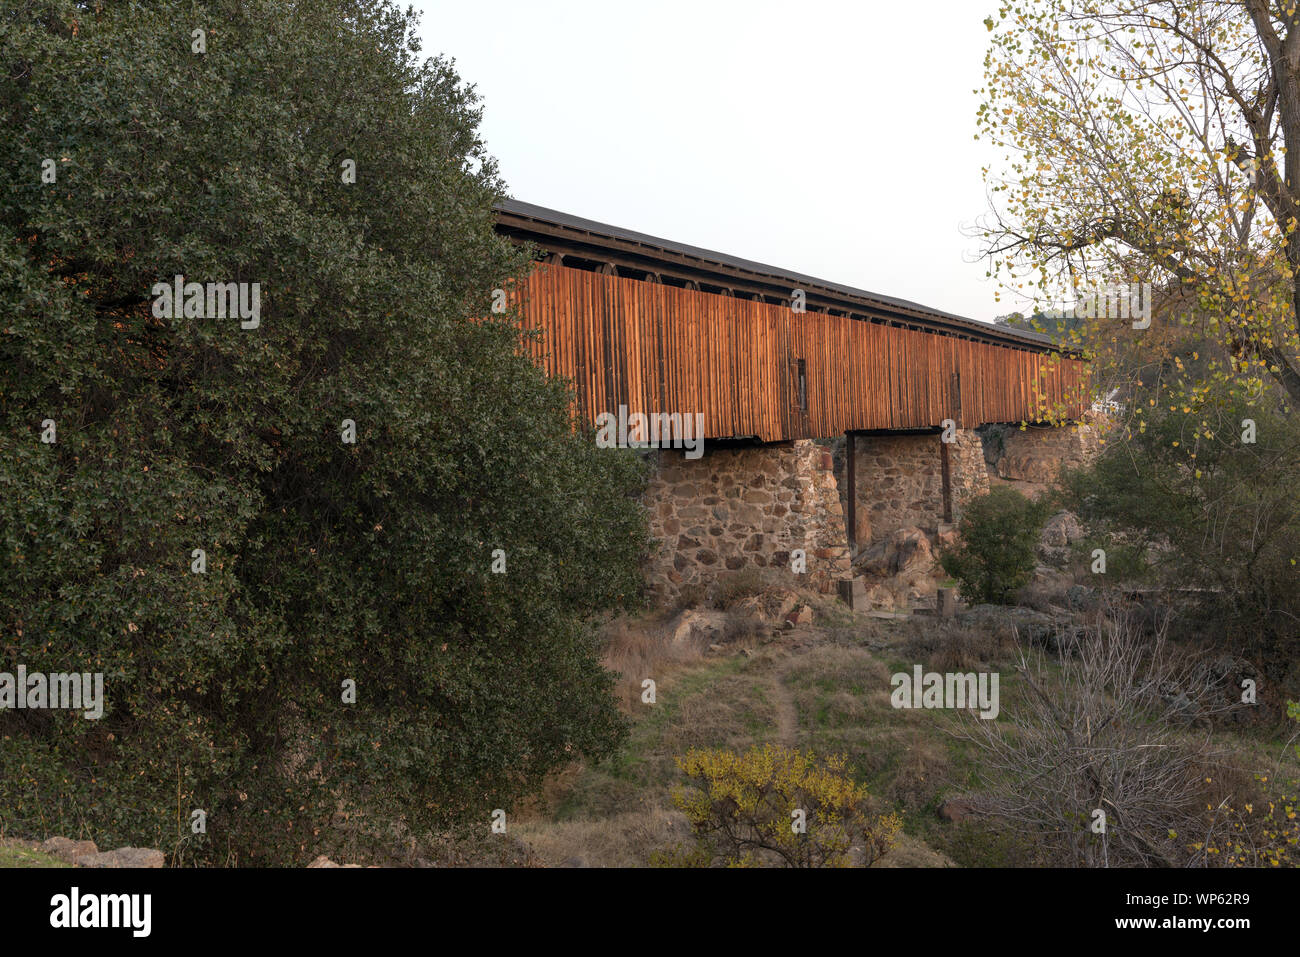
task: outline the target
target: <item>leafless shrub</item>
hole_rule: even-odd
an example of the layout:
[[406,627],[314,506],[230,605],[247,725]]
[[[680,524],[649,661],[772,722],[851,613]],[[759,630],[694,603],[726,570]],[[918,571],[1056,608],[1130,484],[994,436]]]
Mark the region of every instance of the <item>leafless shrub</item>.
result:
[[1203,728],[1216,711],[1226,710],[1213,673],[1199,658],[1180,653],[1167,644],[1167,619],[1149,637],[1125,610],[1113,606],[1091,626],[1063,634],[1058,674],[1043,650],[1021,650],[1016,668],[1025,692],[1013,705],[1004,701],[999,720],[963,722],[960,734],[980,747],[972,809],[999,824],[1035,839],[1057,863],[1079,866],[1181,866],[1189,863],[1181,836],[1203,830],[1202,769],[1217,757]]

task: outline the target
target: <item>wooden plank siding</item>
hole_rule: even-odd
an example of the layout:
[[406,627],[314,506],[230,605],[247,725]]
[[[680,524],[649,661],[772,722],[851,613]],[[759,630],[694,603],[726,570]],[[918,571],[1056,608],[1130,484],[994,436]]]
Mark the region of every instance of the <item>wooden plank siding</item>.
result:
[[[556,265],[541,264],[510,294],[527,327],[542,329],[545,337],[528,345],[529,355],[552,375],[573,379],[581,418],[592,423],[599,413],[626,405],[630,412],[703,413],[707,438],[755,437],[764,442],[832,436],[849,431],[927,429],[950,418],[966,429],[992,422],[1038,421],[1044,400],[1079,418],[1087,407],[1085,365],[1077,359],[819,313],[796,313],[788,307]],[[798,409],[797,360],[806,364],[807,411]]]

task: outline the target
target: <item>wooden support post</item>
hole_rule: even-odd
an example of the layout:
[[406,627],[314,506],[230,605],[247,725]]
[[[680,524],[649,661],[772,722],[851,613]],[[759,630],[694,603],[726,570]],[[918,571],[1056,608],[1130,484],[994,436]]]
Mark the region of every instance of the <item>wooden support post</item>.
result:
[[846,468],[847,496],[847,539],[851,561],[856,549],[856,469],[855,436],[854,432],[846,431]]

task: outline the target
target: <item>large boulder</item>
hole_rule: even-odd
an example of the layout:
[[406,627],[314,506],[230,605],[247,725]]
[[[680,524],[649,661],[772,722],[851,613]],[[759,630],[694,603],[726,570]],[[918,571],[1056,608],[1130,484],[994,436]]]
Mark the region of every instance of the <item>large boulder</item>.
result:
[[1084,539],[1084,530],[1074,513],[1067,511],[1060,511],[1054,515],[1045,523],[1038,546],[1038,555],[1045,564],[1059,567],[1068,564],[1071,557],[1071,546]]
[[860,556],[855,569],[865,582],[868,602],[871,608],[890,611],[910,609],[916,603],[928,603],[934,599],[942,573],[938,571],[935,548],[928,533],[914,525],[899,529],[867,548]]
[[861,573],[870,577],[883,579],[918,570],[928,572],[933,568],[935,560],[934,552],[928,534],[916,526],[907,526],[894,531],[891,535],[871,545],[859,559],[858,566]]
[[80,867],[95,868],[147,868],[152,869],[165,867],[165,854],[160,850],[129,847],[124,847],[115,850],[78,856],[73,863]]
[[1055,547],[1063,547],[1071,545],[1080,540],[1084,537],[1084,531],[1076,516],[1068,510],[1056,513],[1045,523],[1040,541],[1044,546]]
[[814,619],[814,614],[812,609],[808,604],[803,604],[792,610],[786,615],[786,620],[794,625],[800,625],[811,624]]
[[773,587],[765,589],[762,593],[744,598],[731,605],[728,610],[733,617],[742,620],[751,620],[758,625],[778,624],[786,619],[790,612],[800,603],[800,596],[792,590]]
[[73,864],[79,857],[98,854],[97,845],[92,841],[75,841],[66,837],[56,836],[46,840],[39,845],[38,850],[65,863]]
[[684,610],[668,625],[669,643],[676,648],[703,647],[710,643],[720,640],[724,630],[718,620],[719,614],[708,610]]

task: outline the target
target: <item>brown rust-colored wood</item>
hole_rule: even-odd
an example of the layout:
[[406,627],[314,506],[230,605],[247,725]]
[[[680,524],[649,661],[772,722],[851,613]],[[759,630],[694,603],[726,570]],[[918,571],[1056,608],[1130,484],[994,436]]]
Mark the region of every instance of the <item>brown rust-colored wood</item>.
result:
[[[1045,401],[1077,418],[1086,409],[1084,363],[1072,358],[821,313],[794,313],[788,306],[705,292],[545,263],[512,293],[527,326],[544,334],[526,347],[531,357],[549,372],[575,382],[577,414],[586,423],[625,404],[631,412],[703,413],[706,437],[754,437],[767,442],[828,436],[854,431],[935,428],[949,417],[966,429],[988,422],[1038,421]],[[805,361],[807,409],[800,408],[797,361]]]

